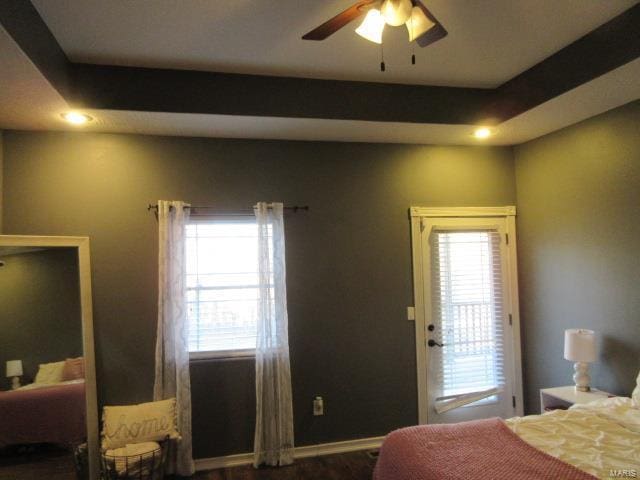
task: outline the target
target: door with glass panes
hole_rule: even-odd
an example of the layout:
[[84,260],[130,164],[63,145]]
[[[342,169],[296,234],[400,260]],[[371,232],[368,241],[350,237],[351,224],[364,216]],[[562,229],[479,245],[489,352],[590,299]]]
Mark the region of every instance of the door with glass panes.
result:
[[510,259],[508,255],[508,226],[506,217],[471,218],[423,217],[420,221],[420,245],[424,324],[423,340],[425,347],[424,363],[427,417],[428,423],[449,423],[497,416],[507,418],[516,415],[522,408],[516,408],[517,387],[515,377],[519,373],[514,356],[515,333],[513,325]]

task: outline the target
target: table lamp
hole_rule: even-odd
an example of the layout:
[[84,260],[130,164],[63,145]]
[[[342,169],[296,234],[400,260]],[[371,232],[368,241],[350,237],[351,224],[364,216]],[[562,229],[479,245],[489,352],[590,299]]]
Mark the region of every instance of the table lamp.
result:
[[590,392],[590,377],[588,371],[588,363],[596,361],[595,331],[584,329],[569,329],[565,331],[564,354],[565,359],[575,362],[574,367],[575,372],[573,376],[576,391]]
[[6,377],[11,378],[12,376],[12,389],[16,389],[20,387],[20,379],[19,377],[23,375],[23,368],[21,360],[10,360],[6,362]]

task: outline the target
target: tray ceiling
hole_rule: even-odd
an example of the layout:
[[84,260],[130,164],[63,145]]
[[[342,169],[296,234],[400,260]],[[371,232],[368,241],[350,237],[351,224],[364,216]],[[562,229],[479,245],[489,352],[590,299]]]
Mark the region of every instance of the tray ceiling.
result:
[[358,20],[322,42],[300,40],[302,35],[350,5],[354,0],[236,0],[232,1],[206,0],[177,1],[173,0],[68,0],[61,2],[46,0],[33,0],[34,5],[72,62],[244,73],[329,79],[472,87],[496,87],[549,56],[634,5],[636,0],[523,0],[426,0],[426,5],[446,27],[450,33],[446,38],[425,49],[416,48],[417,66],[410,65],[411,47],[406,38],[406,29],[389,27],[385,30],[384,41],[386,72],[379,72],[380,47],[354,34]]
[[[298,37],[345,5],[334,0],[322,2],[283,0],[276,11],[273,2],[238,2],[145,0],[129,1],[68,0],[63,3],[34,0],[33,6],[28,2],[0,4],[0,56],[3,60],[0,81],[0,129],[49,130],[78,130],[62,120],[59,113],[78,106],[95,118],[82,131],[211,137],[437,144],[478,144],[472,133],[479,120],[493,116],[494,134],[483,144],[508,145],[521,143],[640,98],[640,42],[636,27],[640,11],[636,1],[603,2],[596,0],[536,1],[433,1],[427,2],[451,33],[445,40],[418,53],[418,67],[377,72],[379,49],[345,29],[324,42],[304,42]],[[390,55],[407,55],[406,39],[390,35],[385,48],[387,66]],[[290,29],[274,28],[286,20]],[[460,85],[495,88],[442,87]],[[420,62],[423,55],[434,61]]]

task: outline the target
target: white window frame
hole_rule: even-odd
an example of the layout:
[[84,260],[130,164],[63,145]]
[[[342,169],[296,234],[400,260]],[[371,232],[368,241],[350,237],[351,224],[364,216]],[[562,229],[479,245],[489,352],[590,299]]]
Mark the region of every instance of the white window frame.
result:
[[427,310],[430,306],[430,299],[425,299],[425,295],[422,235],[423,219],[440,217],[459,218],[481,217],[486,218],[506,218],[507,252],[507,266],[508,278],[504,280],[507,292],[505,306],[511,315],[511,346],[513,354],[513,365],[504,368],[512,367],[514,383],[513,393],[516,398],[516,415],[523,416],[523,395],[519,308],[517,264],[516,231],[515,219],[516,213],[516,206],[504,206],[500,207],[410,207],[414,297],[417,383],[419,424],[428,424],[427,365],[428,360],[427,349]]
[[[248,349],[220,350],[196,351],[189,351],[189,360],[238,359],[245,359],[255,358],[256,348]],[[255,223],[257,221],[254,215],[243,215],[239,214],[237,215],[226,215],[224,216],[216,215],[192,217],[186,222],[189,225],[199,223],[209,223],[229,221],[247,221],[248,224],[251,218]],[[185,296],[188,289],[185,285]]]
[[223,359],[238,358],[255,358],[255,349],[239,349],[235,350],[203,351],[199,351],[189,352],[189,359],[192,360]]

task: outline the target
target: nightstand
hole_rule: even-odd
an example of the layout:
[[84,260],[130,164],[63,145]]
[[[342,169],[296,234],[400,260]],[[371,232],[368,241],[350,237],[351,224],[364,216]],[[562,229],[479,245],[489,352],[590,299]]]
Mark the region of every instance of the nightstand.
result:
[[575,386],[565,386],[561,387],[540,389],[540,399],[541,413],[557,409],[566,409],[575,404],[582,404],[597,400],[614,396],[610,393],[594,389],[588,392],[576,391]]

